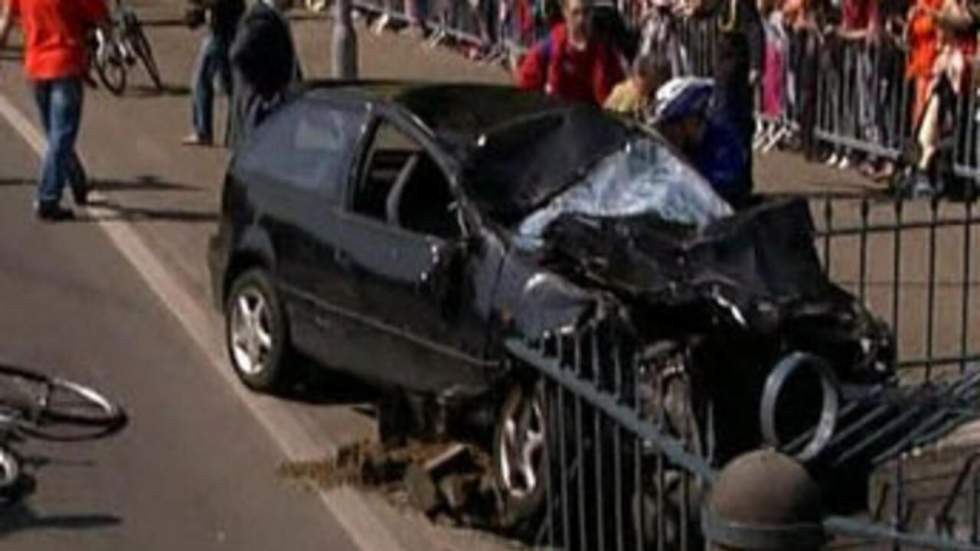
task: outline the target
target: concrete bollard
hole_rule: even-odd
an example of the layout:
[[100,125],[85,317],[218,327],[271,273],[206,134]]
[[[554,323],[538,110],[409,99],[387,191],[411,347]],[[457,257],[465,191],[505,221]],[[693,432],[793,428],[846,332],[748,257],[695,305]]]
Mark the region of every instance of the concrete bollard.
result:
[[759,450],[737,457],[723,469],[709,496],[702,515],[702,527],[710,549],[730,551],[817,551],[827,542],[822,526],[823,509],[820,489],[800,463],[779,452]]

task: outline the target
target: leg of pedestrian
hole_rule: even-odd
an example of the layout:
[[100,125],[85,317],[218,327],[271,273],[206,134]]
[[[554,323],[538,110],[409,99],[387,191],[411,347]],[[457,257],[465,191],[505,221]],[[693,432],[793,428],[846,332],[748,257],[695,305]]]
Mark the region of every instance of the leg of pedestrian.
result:
[[183,145],[211,145],[213,138],[213,126],[214,80],[217,68],[216,58],[219,54],[216,40],[213,35],[208,35],[202,43],[192,82],[192,117],[193,133],[182,140]]
[[39,218],[46,220],[56,220],[72,217],[72,211],[60,207],[60,201],[67,178],[71,159],[75,154],[74,148],[80,125],[83,96],[82,84],[80,78],[63,78],[39,84],[37,91],[39,108],[47,112],[48,127],[47,138],[48,142],[41,168],[41,175],[37,196]]

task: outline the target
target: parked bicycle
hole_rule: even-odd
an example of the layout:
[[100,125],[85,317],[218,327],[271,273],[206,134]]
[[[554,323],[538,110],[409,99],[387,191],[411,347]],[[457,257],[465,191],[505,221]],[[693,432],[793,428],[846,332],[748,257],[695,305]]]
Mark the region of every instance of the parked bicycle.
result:
[[126,425],[127,417],[122,409],[97,391],[85,385],[18,367],[0,364],[0,501],[17,497],[18,484],[22,478],[22,459],[13,448],[13,444],[28,438],[56,441],[76,441],[103,437],[116,433]]
[[128,70],[138,62],[141,63],[157,91],[163,91],[163,82],[149,41],[142,27],[142,23],[134,10],[117,0],[114,4],[110,26],[94,30],[92,62],[101,83],[114,95],[121,95],[126,87]]

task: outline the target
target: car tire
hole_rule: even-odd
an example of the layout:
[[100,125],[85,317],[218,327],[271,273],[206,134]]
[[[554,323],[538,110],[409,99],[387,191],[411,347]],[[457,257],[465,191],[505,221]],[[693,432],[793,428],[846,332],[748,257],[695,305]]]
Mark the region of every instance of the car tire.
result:
[[226,345],[231,364],[236,374],[245,385],[254,390],[262,392],[272,392],[282,388],[287,379],[289,361],[292,356],[288,335],[287,320],[278,295],[267,272],[261,269],[250,269],[237,276],[232,283],[225,303]]
[[499,521],[502,528],[512,531],[520,531],[527,526],[531,526],[542,511],[546,495],[546,477],[551,473],[546,464],[547,455],[545,447],[550,440],[548,433],[553,427],[543,381],[530,384],[515,384],[508,392],[501,406],[495,427],[493,443],[493,470],[502,505]]

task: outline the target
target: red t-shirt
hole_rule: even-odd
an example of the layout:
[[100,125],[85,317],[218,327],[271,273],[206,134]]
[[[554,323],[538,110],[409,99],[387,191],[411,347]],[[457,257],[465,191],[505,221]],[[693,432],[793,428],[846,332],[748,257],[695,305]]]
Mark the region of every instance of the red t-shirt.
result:
[[8,0],[9,13],[19,19],[24,32],[25,52],[25,69],[30,79],[45,80],[82,75],[87,69],[86,32],[88,28],[108,15],[108,10],[103,0]]
[[540,90],[564,100],[590,103],[602,106],[615,85],[624,79],[623,65],[617,51],[610,45],[597,39],[590,40],[586,48],[579,51],[568,42],[565,24],[554,26],[549,38],[536,45],[528,54],[519,68],[516,77],[518,87],[522,89]]

